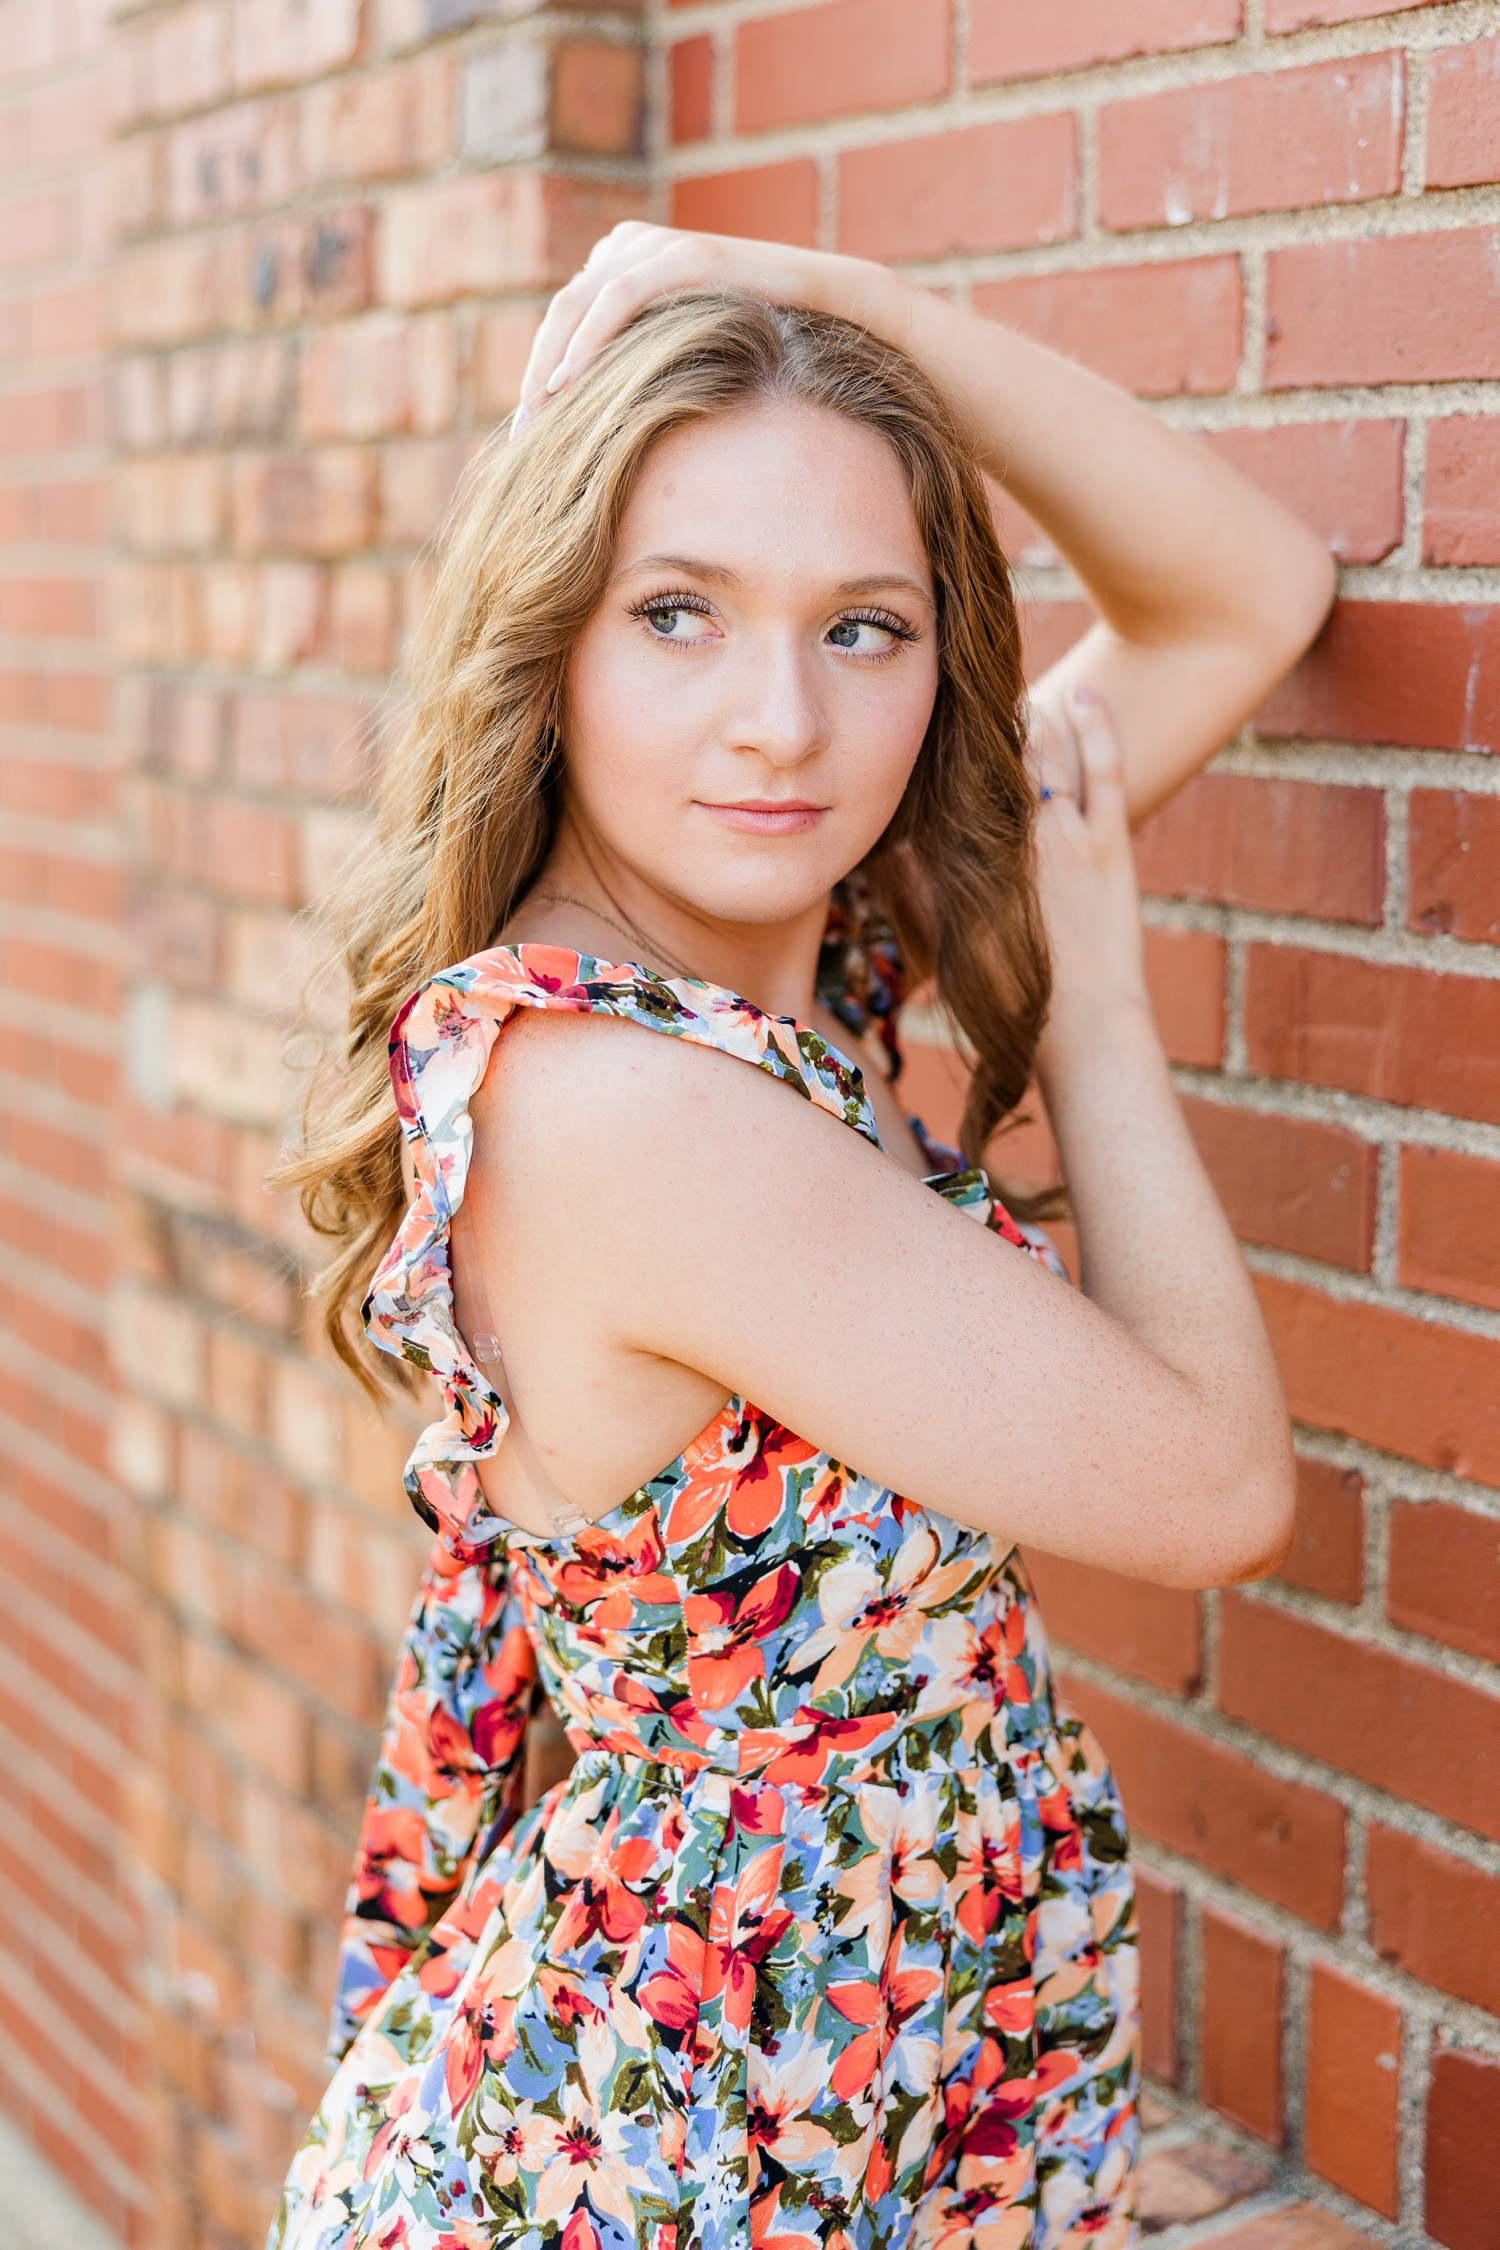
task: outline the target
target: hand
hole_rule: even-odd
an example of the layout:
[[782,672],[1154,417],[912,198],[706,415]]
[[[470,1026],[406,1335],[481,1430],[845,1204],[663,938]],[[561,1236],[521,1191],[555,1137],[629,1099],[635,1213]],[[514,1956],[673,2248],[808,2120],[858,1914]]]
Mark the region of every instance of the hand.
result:
[[1143,939],[1119,748],[1105,707],[1085,684],[1077,683],[1068,692],[1066,710],[1080,758],[1082,802],[1060,791],[1043,804],[1037,827],[1038,888],[1053,958],[1053,1001],[1037,1060],[1044,1076],[1074,1037],[1095,1038],[1103,1017],[1150,1010],[1145,984]]
[[610,339],[656,298],[695,289],[740,290],[779,304],[803,304],[858,319],[871,281],[898,288],[895,277],[860,261],[760,241],[685,232],[641,222],[623,222],[594,245],[583,268],[554,297],[535,340],[523,380],[518,428],[552,395],[576,378]]

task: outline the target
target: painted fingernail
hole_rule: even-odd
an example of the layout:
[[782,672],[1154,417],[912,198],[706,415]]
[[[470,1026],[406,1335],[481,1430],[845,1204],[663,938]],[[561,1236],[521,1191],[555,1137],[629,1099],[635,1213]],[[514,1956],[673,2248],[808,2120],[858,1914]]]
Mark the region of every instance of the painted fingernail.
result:
[[547,385],[548,394],[556,393],[568,385],[574,378],[576,371],[571,361],[565,358],[554,372]]
[[515,409],[511,419],[511,436],[517,436],[533,418],[531,408],[523,402]]
[[1091,688],[1084,681],[1077,681],[1072,686],[1071,693],[1073,701],[1077,704],[1085,706],[1094,706],[1098,700]]

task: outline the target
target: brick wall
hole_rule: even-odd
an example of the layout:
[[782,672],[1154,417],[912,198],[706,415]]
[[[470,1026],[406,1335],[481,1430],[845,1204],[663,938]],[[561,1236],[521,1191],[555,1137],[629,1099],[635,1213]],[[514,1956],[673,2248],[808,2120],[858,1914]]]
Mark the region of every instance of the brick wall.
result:
[[[538,308],[597,231],[640,210],[886,256],[1102,366],[1309,513],[1346,563],[1343,606],[1302,671],[1142,841],[1153,987],[1193,1124],[1257,1274],[1292,1396],[1303,1463],[1298,1545],[1276,1584],[1200,1601],[1037,1560],[1066,1677],[1117,1761],[1141,1846],[1154,2144],[1146,2191],[1152,2223],[1306,2203],[1235,2249],[1330,2250],[1340,2236],[1495,2250],[1491,2154],[1500,2118],[1500,762],[1500,7],[1298,0],[660,0],[577,15],[516,0],[0,0],[0,996],[12,1033],[0,1079],[0,1215],[6,1242],[0,1683],[0,2096],[124,2237],[183,2250],[258,2243],[289,2143],[316,2094],[333,1925],[389,1658],[421,1552],[396,1476],[405,1436],[359,1406],[306,1334],[298,1224],[258,1184],[297,1089],[284,1040],[318,956],[311,914],[361,822],[429,539],[473,438],[509,407]],[[1038,658],[1068,645],[1087,613],[1038,534],[1014,522]],[[956,1059],[917,1040],[912,1081],[939,1123],[956,1102]],[[1012,1141],[1001,1167],[1044,1177],[1049,1148],[1039,1127]],[[113,1256],[114,1415],[104,1342]],[[101,657],[107,570],[115,678]]]
[[119,1839],[129,1805],[122,1784],[138,1740],[138,1621],[132,1586],[138,1528],[108,1475],[109,1149],[122,983],[119,781],[105,643],[107,404],[104,368],[109,100],[104,12],[82,0],[0,5],[0,1011],[5,1029],[0,1081],[0,1629],[0,2101],[46,2155],[76,2173],[92,2200],[118,2216],[140,2204],[139,2021],[133,1967],[140,1931]]
[[[1500,2237],[1485,2151],[1500,2131],[1500,1099],[1500,418],[1500,11],[1472,4],[1391,10],[1357,0],[833,0],[817,7],[687,1],[666,11],[667,169],[677,217],[885,257],[1122,380],[1308,516],[1345,564],[1341,606],[1318,648],[1248,730],[1142,836],[1154,992],[1193,1128],[1255,1271],[1298,1425],[1301,1485],[1296,1548],[1276,1583],[1199,1600],[1038,1557],[1035,1572],[1069,1685],[1114,1758],[1142,1848],[1149,2060],[1172,2116],[1147,2192],[1154,2219],[1204,2217],[1274,2179],[1381,2238],[1490,2250]],[[1016,524],[1037,657],[1056,655],[1084,625],[1078,591],[1033,528]],[[1176,2142],[1205,2110],[1232,2124],[1249,2169],[1232,2176]],[[924,1095],[952,1115],[957,1065],[930,1048],[912,1066]],[[1046,1141],[1036,1131],[1000,1165],[1046,1177]]]

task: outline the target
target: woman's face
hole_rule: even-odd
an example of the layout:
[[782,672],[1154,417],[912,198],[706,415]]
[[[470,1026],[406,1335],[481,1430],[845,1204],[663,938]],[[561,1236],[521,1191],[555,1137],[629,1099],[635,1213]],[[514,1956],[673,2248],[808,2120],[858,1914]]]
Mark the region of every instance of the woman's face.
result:
[[594,852],[702,915],[733,923],[772,924],[809,911],[874,845],[897,808],[926,733],[939,679],[932,578],[902,471],[886,443],[863,427],[824,409],[772,401],[673,431],[647,455],[622,523],[610,585],[569,661],[563,727],[570,809]]

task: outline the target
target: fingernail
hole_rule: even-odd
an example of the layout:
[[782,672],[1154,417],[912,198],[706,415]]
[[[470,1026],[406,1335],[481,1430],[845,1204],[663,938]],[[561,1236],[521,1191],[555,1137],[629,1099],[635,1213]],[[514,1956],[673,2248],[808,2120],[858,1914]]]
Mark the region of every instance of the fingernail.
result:
[[1071,688],[1072,700],[1077,704],[1085,706],[1094,706],[1098,700],[1091,688],[1084,681],[1076,681]]
[[547,390],[549,394],[558,392],[573,380],[576,372],[570,360],[564,358],[548,381]]
[[511,421],[511,436],[519,435],[533,417],[531,408],[523,402],[514,410]]

